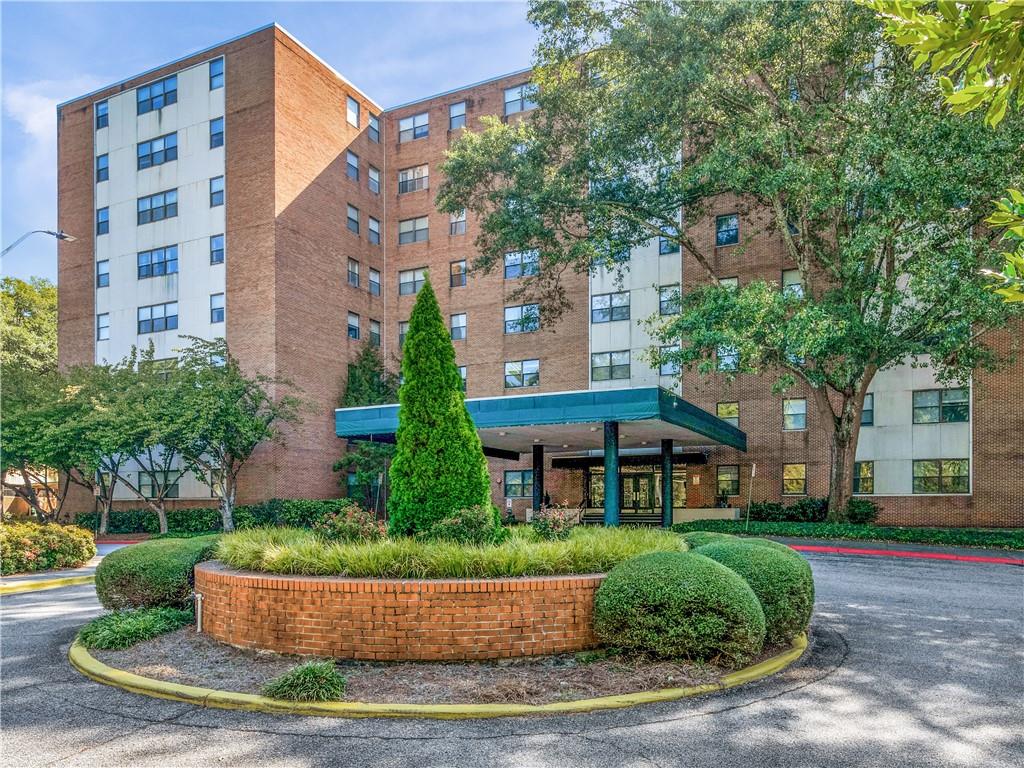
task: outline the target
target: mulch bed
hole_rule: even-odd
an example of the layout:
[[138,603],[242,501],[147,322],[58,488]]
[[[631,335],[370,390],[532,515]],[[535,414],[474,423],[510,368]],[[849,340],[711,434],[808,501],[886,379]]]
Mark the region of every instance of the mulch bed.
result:
[[[385,703],[513,703],[538,704],[675,687],[715,683],[728,671],[712,665],[630,659],[592,653],[480,662],[366,662],[338,660],[338,668],[347,679],[346,700]],[[307,659],[301,657],[239,649],[220,643],[188,627],[120,651],[91,651],[96,658],[113,667],[160,680],[215,689],[257,694],[265,683]],[[783,649],[767,649],[760,658],[769,658]]]

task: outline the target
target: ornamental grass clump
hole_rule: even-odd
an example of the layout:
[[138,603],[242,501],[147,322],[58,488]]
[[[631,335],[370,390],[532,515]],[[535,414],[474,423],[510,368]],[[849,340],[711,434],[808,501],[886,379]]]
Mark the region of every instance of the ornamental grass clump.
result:
[[344,695],[347,679],[338,672],[333,661],[309,661],[294,668],[263,686],[263,694],[270,698],[293,701],[325,701],[340,700]]
[[157,607],[118,611],[96,618],[83,626],[78,635],[78,641],[85,647],[90,649],[113,650],[124,649],[162,634],[174,631],[193,622],[195,617],[192,611],[166,607]]

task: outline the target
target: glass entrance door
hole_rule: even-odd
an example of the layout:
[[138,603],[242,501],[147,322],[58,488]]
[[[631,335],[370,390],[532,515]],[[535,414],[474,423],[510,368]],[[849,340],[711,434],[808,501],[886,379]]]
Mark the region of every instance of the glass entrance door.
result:
[[649,510],[654,507],[654,473],[631,473],[621,475],[621,509],[630,511]]

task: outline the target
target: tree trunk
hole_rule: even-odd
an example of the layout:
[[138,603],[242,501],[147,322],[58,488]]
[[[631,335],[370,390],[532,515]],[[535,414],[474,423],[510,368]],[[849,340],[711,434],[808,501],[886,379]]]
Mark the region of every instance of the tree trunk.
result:
[[160,533],[164,534],[168,533],[168,524],[166,512],[162,499],[159,504],[154,506],[159,522]]
[[860,423],[860,416],[864,398],[862,393],[858,396],[846,398],[841,404],[839,417],[831,437],[831,460],[827,518],[828,522],[843,522],[846,518],[846,510],[852,496],[853,476]]
[[222,482],[224,486],[221,501],[222,527],[225,532],[231,532],[235,530],[233,518],[234,497],[235,495],[234,483],[225,476]]

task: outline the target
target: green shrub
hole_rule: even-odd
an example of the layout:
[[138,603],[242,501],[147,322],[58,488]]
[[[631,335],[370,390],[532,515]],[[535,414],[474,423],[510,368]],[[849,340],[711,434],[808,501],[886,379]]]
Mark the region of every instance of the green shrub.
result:
[[767,539],[754,537],[729,537],[729,539],[721,539],[717,541],[709,541],[708,544],[713,543],[718,543],[726,541],[730,541],[768,547],[777,551],[789,554],[797,554],[795,550],[783,543]]
[[699,549],[698,553],[718,562],[740,575],[749,585],[760,602],[765,616],[766,642],[771,645],[786,643],[807,629],[813,609],[814,597],[814,583],[810,566],[802,557],[792,550],[783,551],[757,542],[751,543],[738,540],[734,542],[721,542],[709,544]]
[[531,526],[539,539],[546,540],[558,540],[567,539],[577,523],[578,512],[576,509],[557,505],[544,505],[535,513],[531,522]]
[[159,635],[174,631],[193,622],[195,617],[192,611],[166,607],[155,607],[113,612],[90,621],[78,633],[78,641],[87,648],[116,650],[126,648]]
[[786,520],[797,522],[822,522],[826,519],[827,513],[827,499],[823,498],[819,498],[805,497],[786,507]]
[[434,523],[457,511],[490,504],[490,478],[480,439],[465,406],[462,385],[455,363],[455,352],[431,284],[428,278],[419,292],[409,320],[409,329],[402,348],[402,384],[400,388],[396,450],[390,469],[391,492],[388,504],[391,535],[414,535],[429,530]]
[[729,534],[718,533],[699,531],[695,531],[687,533],[680,534],[690,549],[696,549],[709,543],[716,542],[722,540],[731,540],[737,538]]
[[330,512],[312,526],[315,531],[329,541],[351,542],[380,540],[386,535],[386,525],[382,522],[378,521],[372,513],[364,510],[357,503],[349,501],[339,512]]
[[307,662],[292,669],[263,686],[263,694],[270,698],[293,701],[329,701],[342,699],[345,691],[346,679],[337,670],[334,662],[329,660]]
[[615,567],[598,589],[595,599],[595,631],[604,644],[631,652],[663,658],[680,658],[741,664],[759,653],[765,640],[765,617],[757,598],[745,581],[730,569],[699,554],[658,552],[633,558]]
[[877,504],[869,499],[857,498],[852,498],[848,503],[845,513],[846,521],[852,524],[873,524],[878,517],[879,509]]
[[786,507],[778,502],[762,501],[760,502],[754,502],[749,505],[749,519],[755,521],[769,521],[776,522],[788,520]]
[[216,547],[218,535],[178,539],[162,539],[143,542],[119,549],[104,557],[97,568],[95,580],[97,595],[104,607],[113,610],[144,607],[167,607],[182,608],[188,605],[194,582],[193,571],[195,564],[211,557]]
[[457,543],[476,545],[483,545],[497,543],[503,538],[499,512],[492,504],[474,506],[473,507],[455,512],[433,523],[428,530],[421,534],[421,538],[432,541],[447,541]]
[[649,528],[601,528],[577,527],[565,541],[538,541],[529,526],[518,526],[501,544],[477,546],[407,537],[355,544],[325,542],[310,531],[291,529],[253,529],[225,535],[218,546],[217,558],[234,568],[290,574],[391,578],[489,578],[540,575],[600,573],[635,555],[655,551],[681,551],[686,547],[681,538],[668,532]]
[[5,575],[16,573],[44,571],[54,569],[79,567],[88,562],[97,553],[92,534],[74,526],[63,526],[55,524],[39,524],[32,522],[4,522],[0,527],[0,574]]

